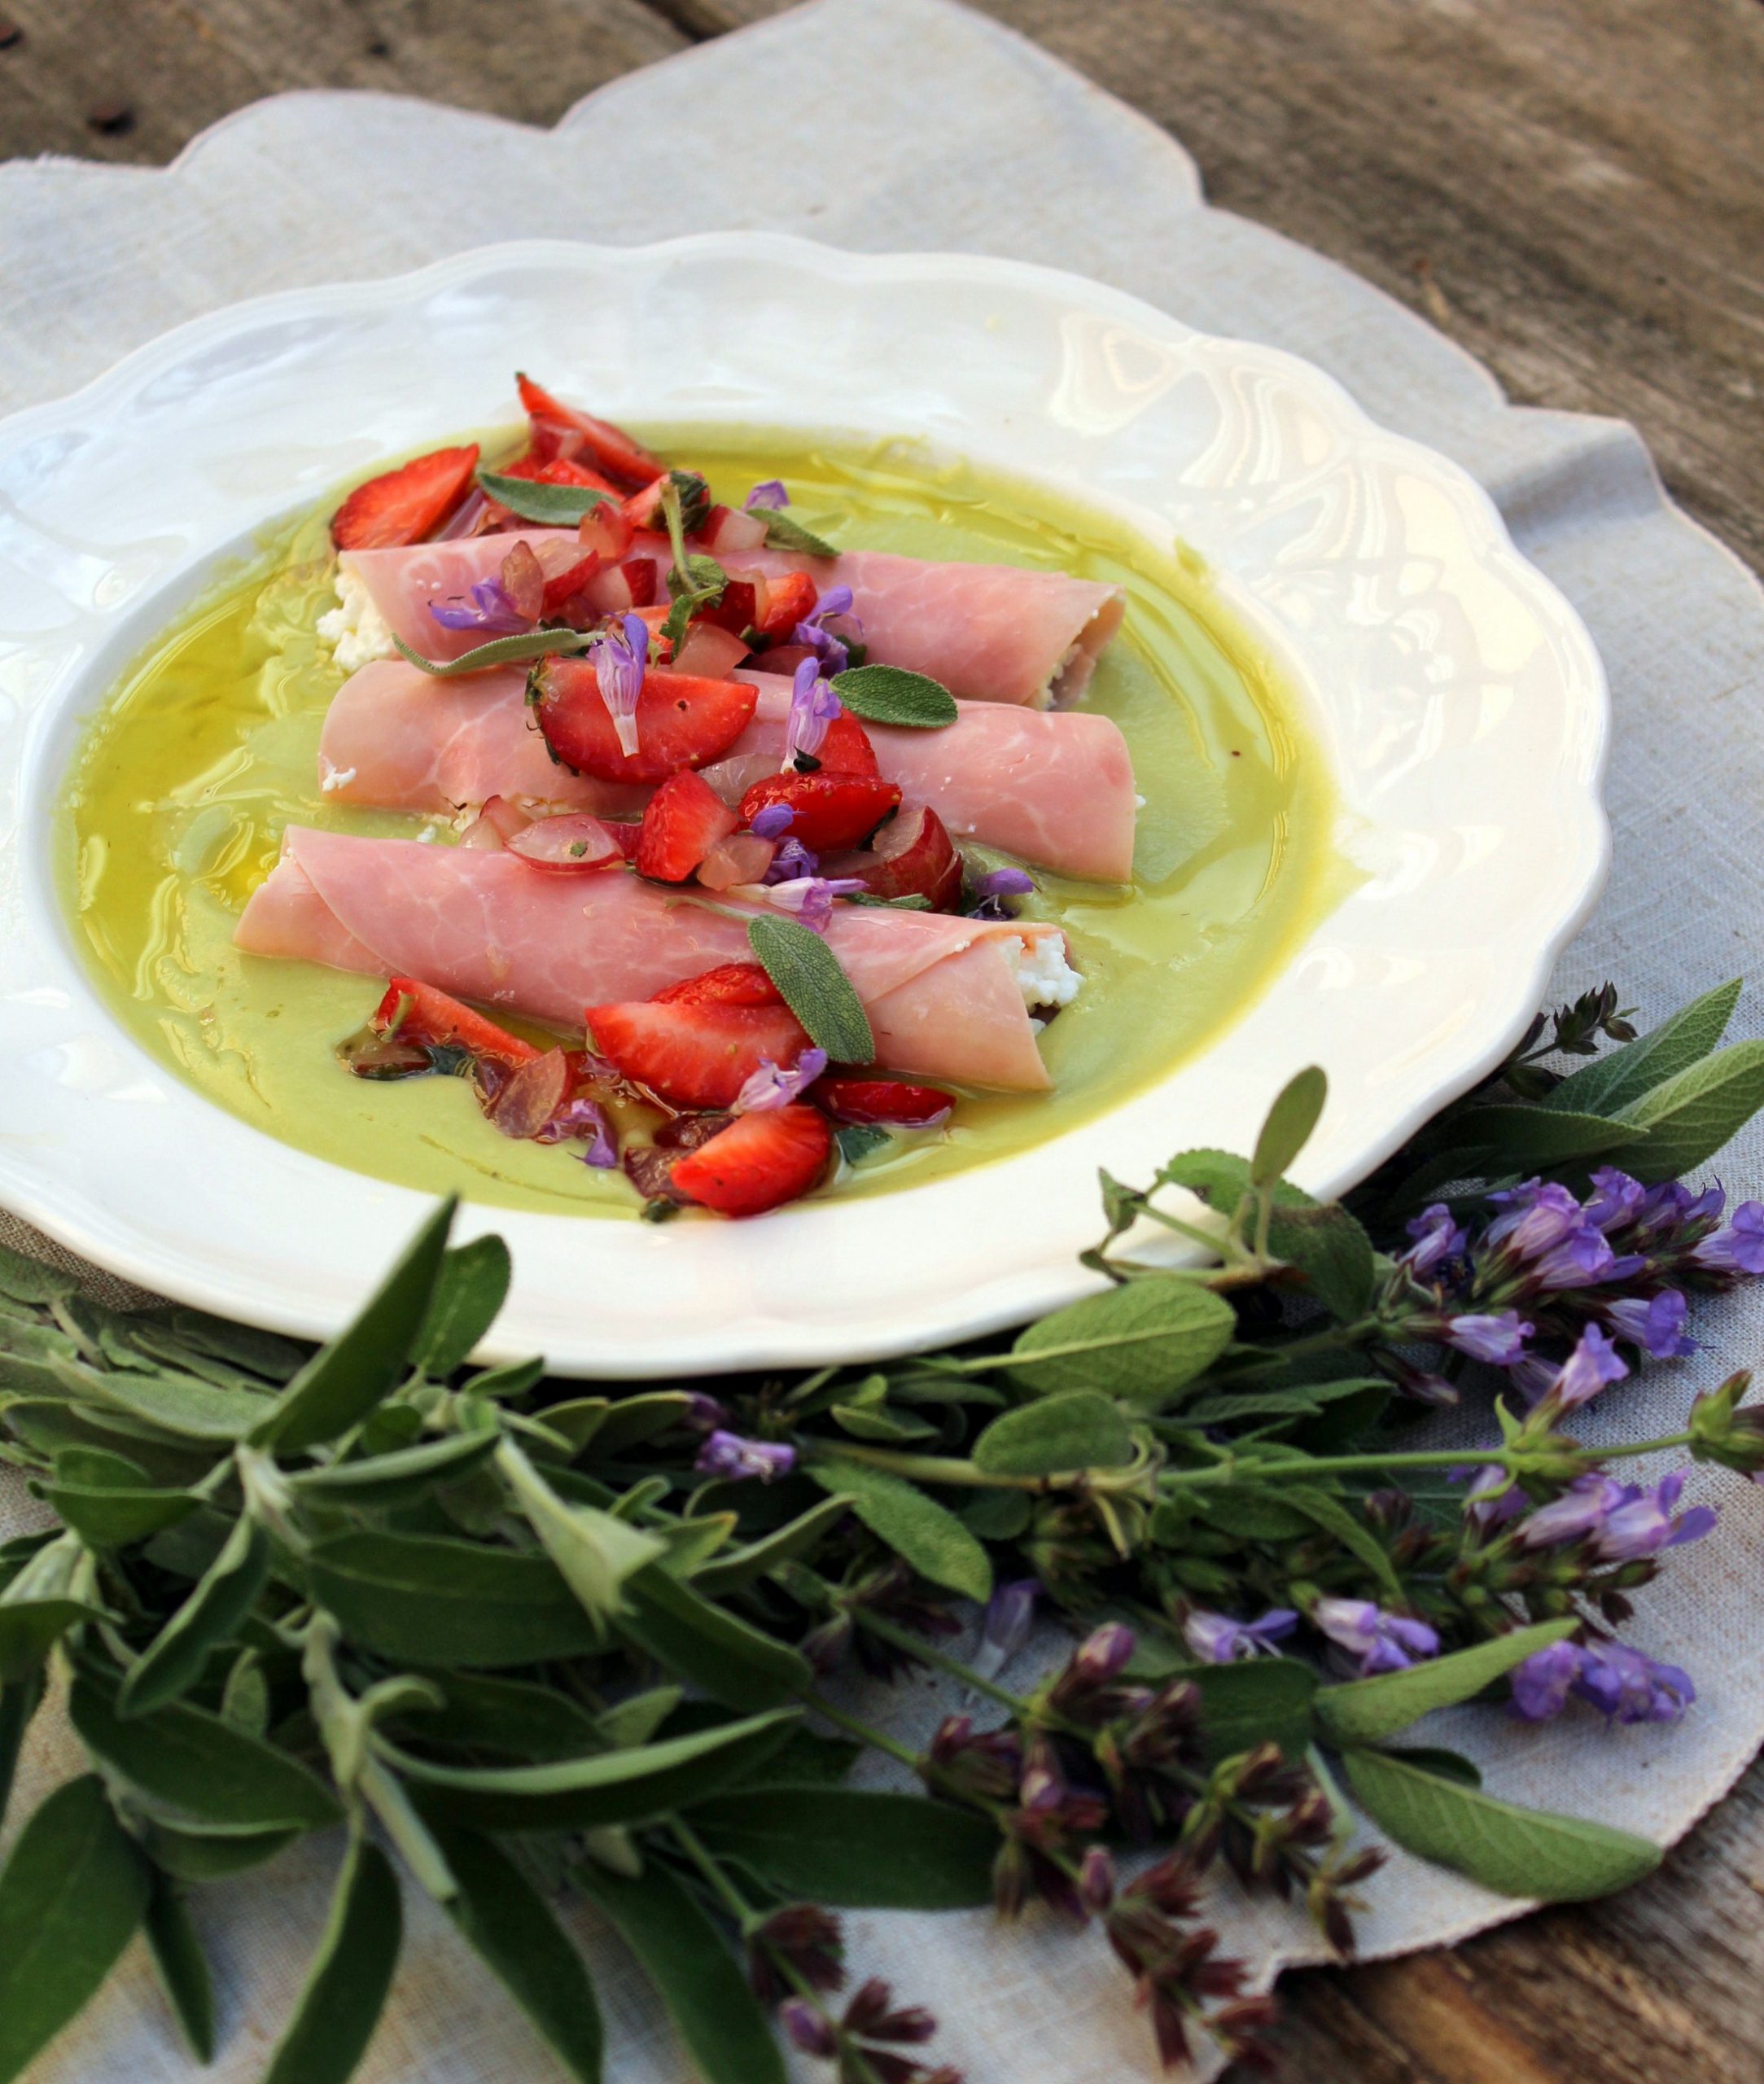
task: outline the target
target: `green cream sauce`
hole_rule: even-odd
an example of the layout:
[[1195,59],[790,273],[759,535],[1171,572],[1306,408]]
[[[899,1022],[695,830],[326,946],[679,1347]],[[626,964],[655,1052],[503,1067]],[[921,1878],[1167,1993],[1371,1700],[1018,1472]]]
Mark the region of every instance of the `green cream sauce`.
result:
[[[1144,797],[1131,887],[1093,886],[1044,875],[1028,909],[1065,926],[1086,984],[1042,1038],[1052,1095],[965,1097],[946,1132],[902,1141],[822,1191],[882,1192],[987,1162],[1073,1128],[1162,1077],[1244,1012],[1348,885],[1332,844],[1335,791],[1289,690],[1261,647],[1218,599],[1200,563],[1175,544],[1166,558],[1081,508],[897,444],[872,451],[781,445],[684,428],[645,430],[663,453],[705,471],[719,496],[737,502],[755,479],[782,477],[802,519],[842,546],[1062,570],[1125,586],[1130,609],[1085,701],[1121,725]],[[592,1173],[560,1149],[505,1140],[484,1121],[463,1081],[432,1077],[386,1084],[353,1079],[334,1059],[332,1045],[361,1026],[383,990],[377,980],[238,953],[231,936],[245,900],[274,866],[287,822],[409,837],[424,821],[335,806],[320,795],[314,771],[322,719],[342,677],[313,626],[334,596],[325,507],[269,537],[249,567],[230,572],[138,660],[92,719],[55,813],[57,868],[76,940],[114,1014],[142,1045],[213,1101],[267,1133],[333,1162],[430,1193],[456,1189],[480,1203],[593,1215],[634,1215],[637,1199],[620,1178]]]

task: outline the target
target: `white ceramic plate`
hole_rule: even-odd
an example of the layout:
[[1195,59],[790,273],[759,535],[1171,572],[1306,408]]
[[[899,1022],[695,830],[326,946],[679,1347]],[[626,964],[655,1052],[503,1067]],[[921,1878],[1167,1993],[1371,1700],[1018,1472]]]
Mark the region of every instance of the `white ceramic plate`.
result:
[[776,235],[733,233],[619,250],[538,241],[480,250],[395,280],[296,291],[227,309],[164,336],[75,396],[0,425],[0,1200],[75,1249],[154,1289],[235,1316],[313,1336],[336,1330],[423,1211],[421,1197],[290,1149],[206,1102],[116,1028],[77,961],[48,874],[49,812],[84,720],[125,666],[265,521],[309,502],[336,479],[499,410],[514,351],[608,416],[911,435],[1091,503],[1166,545],[1174,532],[1210,561],[1230,602],[1285,659],[1336,772],[1361,882],[1255,1004],[1202,1054],[1110,1115],[1026,1154],[920,1189],[787,1210],[757,1222],[661,1227],[468,1209],[462,1227],[502,1232],[517,1269],[497,1350],[543,1352],[560,1372],[641,1376],[882,1355],[1016,1322],[1084,1291],[1074,1254],[1097,1234],[1096,1167],[1141,1178],[1166,1154],[1197,1143],[1247,1149],[1270,1095],[1306,1062],[1328,1070],[1331,1101],[1297,1176],[1319,1193],[1350,1184],[1509,1047],[1602,881],[1609,842],[1598,796],[1609,713],[1600,661],[1574,611],[1512,546],[1490,501],[1456,466],[1373,426],[1334,381],[1289,354],[1199,335],[1148,305],[1075,276],[972,256],[860,256]]

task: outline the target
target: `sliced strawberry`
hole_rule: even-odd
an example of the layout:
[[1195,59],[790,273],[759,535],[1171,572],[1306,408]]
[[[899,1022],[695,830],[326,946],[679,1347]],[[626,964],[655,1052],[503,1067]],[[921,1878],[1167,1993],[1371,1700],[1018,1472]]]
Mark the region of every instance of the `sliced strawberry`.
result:
[[654,558],[637,556],[599,570],[582,589],[585,596],[603,615],[624,613],[644,608],[657,600],[658,569]]
[[808,1193],[823,1177],[831,1154],[832,1134],[825,1117],[813,1108],[794,1103],[775,1110],[744,1114],[672,1167],[670,1184],[694,1202],[733,1218],[756,1215]]
[[711,506],[698,533],[707,549],[721,556],[763,547],[767,541],[768,528],[764,515],[717,504]]
[[954,1096],[942,1089],[891,1080],[834,1076],[821,1079],[812,1088],[812,1098],[838,1122],[851,1124],[928,1127],[947,1119],[955,1105]]
[[829,878],[856,878],[864,882],[869,895],[886,900],[917,895],[926,899],[934,911],[959,910],[962,890],[962,860],[944,825],[929,805],[914,805],[904,808],[879,830],[872,850],[838,853],[822,860],[819,872]]
[[453,1047],[514,1066],[536,1059],[542,1053],[531,1044],[510,1034],[468,1006],[437,989],[409,977],[394,976],[370,1024],[382,1034],[396,1029],[401,1038],[425,1048]]
[[402,546],[420,541],[432,534],[471,488],[480,451],[474,445],[435,451],[355,488],[333,515],[330,532],[339,549],[361,549]]
[[597,467],[624,484],[633,486],[652,480],[666,469],[659,460],[616,426],[565,405],[523,374],[516,374],[520,399],[532,421],[533,450],[546,461],[562,455],[574,460],[585,454]]
[[604,562],[611,563],[624,558],[630,549],[635,533],[620,505],[603,502],[591,509],[578,524],[578,537],[585,549],[594,550]]
[[779,1006],[786,1003],[768,972],[759,964],[738,962],[724,965],[668,987],[654,996],[654,1004],[715,1005],[754,1007]]
[[880,771],[873,742],[858,719],[846,711],[830,721],[815,757],[822,770],[830,773],[875,777]]
[[622,511],[626,523],[634,530],[659,531],[666,526],[660,497],[668,474],[665,471],[628,496],[623,502]]
[[760,610],[758,585],[754,581],[731,579],[726,582],[722,595],[715,605],[701,611],[694,620],[714,624],[738,637],[755,627]]
[[652,668],[646,672],[635,714],[639,750],[628,757],[622,752],[611,716],[602,698],[594,664],[588,659],[554,657],[545,659],[535,675],[539,726],[552,752],[567,766],[600,780],[628,782],[659,782],[677,771],[706,765],[724,755],[752,718],[757,699],[755,690],[742,683],[707,680]]
[[796,624],[812,612],[819,596],[814,580],[805,573],[790,572],[769,580],[761,620],[756,626],[759,634],[777,642],[790,637]]
[[767,1061],[784,1068],[793,1063],[809,1041],[806,1032],[784,1005],[671,1001],[662,1000],[589,1007],[586,1018],[594,1048],[624,1076],[672,1105],[683,1109],[731,1105],[746,1079]]
[[840,773],[825,768],[813,773],[781,773],[757,782],[743,796],[740,808],[742,822],[750,826],[759,812],[774,805],[785,805],[794,814],[788,835],[815,853],[856,847],[900,806],[900,787],[870,775]]
[[637,872],[651,880],[679,884],[689,878],[713,847],[738,829],[740,819],[694,773],[682,771],[672,775],[659,788],[645,809],[636,856]]

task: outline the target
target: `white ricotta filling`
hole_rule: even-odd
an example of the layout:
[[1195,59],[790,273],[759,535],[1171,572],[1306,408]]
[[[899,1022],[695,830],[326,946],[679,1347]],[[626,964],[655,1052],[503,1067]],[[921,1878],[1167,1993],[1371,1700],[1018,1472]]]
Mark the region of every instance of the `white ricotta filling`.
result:
[[318,636],[332,645],[336,663],[350,673],[375,660],[393,655],[395,649],[391,628],[374,604],[366,584],[352,569],[339,566],[336,582],[339,606],[319,616],[316,627]]
[[322,790],[326,793],[348,787],[357,777],[358,770],[356,767],[339,770],[321,755],[325,769],[322,782]]
[[1067,961],[1063,936],[1051,932],[1028,940],[1013,939],[1006,943],[1005,952],[1026,1007],[1064,1007],[1075,999],[1082,986],[1083,978]]

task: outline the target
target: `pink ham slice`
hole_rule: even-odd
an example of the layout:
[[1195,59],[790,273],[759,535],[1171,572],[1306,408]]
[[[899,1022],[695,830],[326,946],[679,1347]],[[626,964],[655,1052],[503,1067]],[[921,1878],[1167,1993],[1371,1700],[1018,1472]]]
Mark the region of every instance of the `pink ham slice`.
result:
[[[1068,705],[1083,694],[1101,652],[1121,625],[1125,598],[1118,589],[1056,573],[998,566],[936,563],[869,551],[851,551],[830,560],[764,549],[731,553],[724,563],[731,574],[806,571],[822,593],[839,584],[851,586],[871,660],[928,674],[961,698],[1032,707]],[[358,576],[393,633],[427,658],[455,659],[484,639],[484,632],[445,630],[428,611],[431,603],[466,597],[474,584],[496,576],[514,541],[568,536],[571,532],[539,529],[393,549],[343,553],[339,564]],[[633,554],[669,561],[666,537],[642,535]]]
[[[617,871],[569,875],[534,868],[513,855],[289,827],[279,864],[249,901],[234,937],[250,954],[315,961],[375,975],[412,974],[452,993],[573,1030],[590,1004],[641,999],[724,962],[752,960],[743,923]],[[1060,931],[1035,922],[990,923],[941,915],[843,907],[826,936],[867,1008],[882,1068],[1005,1090],[1044,1090],[1050,1084],[1013,970],[1010,947]]]
[[[961,703],[956,724],[942,731],[867,725],[884,777],[900,783],[908,800],[930,804],[957,840],[970,838],[1069,876],[1124,882],[1131,874],[1136,801],[1127,746],[1112,720],[1089,712],[1044,712],[995,704]],[[363,667],[337,693],[324,725],[318,765],[322,786],[330,800],[444,816],[497,795],[622,818],[639,815],[649,791],[576,776],[552,760],[525,699],[525,673],[515,668],[440,681],[398,659]],[[790,692],[776,675],[742,674],[760,691],[755,717],[725,760],[703,771],[708,782],[733,803],[759,776],[777,770],[783,753]]]

